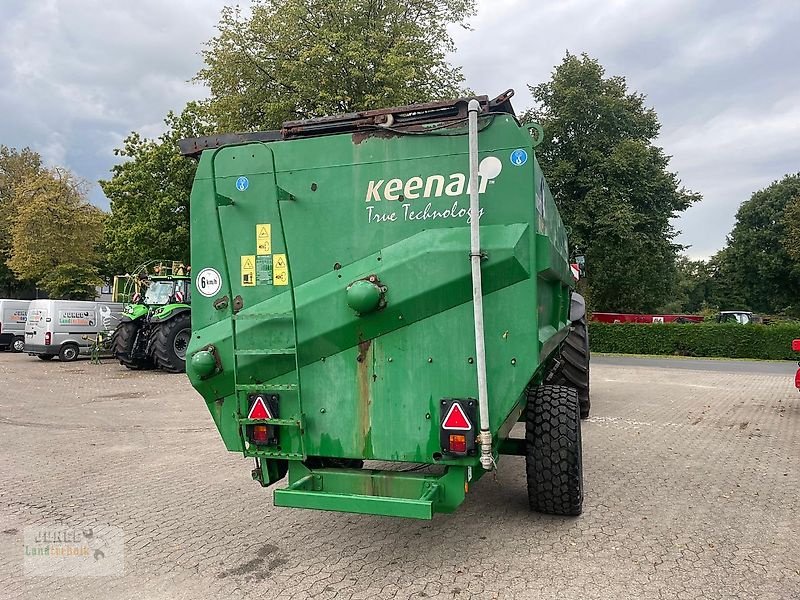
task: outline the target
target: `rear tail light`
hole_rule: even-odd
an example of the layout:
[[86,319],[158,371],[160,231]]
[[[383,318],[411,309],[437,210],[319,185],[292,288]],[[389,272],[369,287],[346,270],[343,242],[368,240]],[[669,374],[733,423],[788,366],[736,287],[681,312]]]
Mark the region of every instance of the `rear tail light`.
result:
[[[249,395],[249,408],[247,418],[251,420],[267,420],[279,418],[278,410],[279,394],[254,393]],[[254,423],[246,426],[246,435],[250,442],[255,445],[276,445],[278,442],[278,436],[277,427],[264,423]]]
[[44,339],[44,343],[47,347],[48,346],[50,345],[52,340],[52,336],[51,332],[46,332],[45,335]]
[[268,443],[269,436],[268,433],[268,429],[269,429],[267,425],[254,425],[252,428],[251,435],[250,437],[252,442],[258,444],[264,444]]
[[462,454],[466,454],[467,450],[467,443],[466,436],[462,435],[449,435],[449,450],[451,453]]
[[440,440],[442,452],[454,456],[474,455],[476,451],[476,442],[477,404],[474,399],[441,399],[440,404]]

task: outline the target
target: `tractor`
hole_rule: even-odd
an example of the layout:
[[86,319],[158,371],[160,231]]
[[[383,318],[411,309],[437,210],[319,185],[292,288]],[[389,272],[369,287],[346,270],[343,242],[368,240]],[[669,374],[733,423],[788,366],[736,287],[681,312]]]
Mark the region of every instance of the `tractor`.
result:
[[135,370],[158,368],[171,373],[184,372],[186,351],[191,335],[191,317],[190,306],[191,282],[188,268],[179,262],[152,261],[139,266],[132,274],[115,277],[114,295],[126,303],[120,322],[113,334],[111,343],[115,357],[127,368]]

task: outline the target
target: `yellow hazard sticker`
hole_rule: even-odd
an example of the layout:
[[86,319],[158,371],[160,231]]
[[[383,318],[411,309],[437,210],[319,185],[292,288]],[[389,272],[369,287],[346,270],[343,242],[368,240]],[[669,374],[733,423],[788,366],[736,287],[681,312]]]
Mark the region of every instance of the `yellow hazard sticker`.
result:
[[258,224],[256,227],[257,255],[268,255],[272,253],[271,236],[271,224]]
[[241,286],[256,286],[256,278],[255,255],[241,255]]
[[288,276],[288,266],[285,254],[274,254],[273,259],[273,285],[280,286],[288,285],[289,281]]

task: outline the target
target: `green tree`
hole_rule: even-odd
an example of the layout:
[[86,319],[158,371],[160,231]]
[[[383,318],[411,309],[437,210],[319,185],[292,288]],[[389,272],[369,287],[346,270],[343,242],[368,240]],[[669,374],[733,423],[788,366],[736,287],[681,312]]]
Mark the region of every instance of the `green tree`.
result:
[[203,135],[211,131],[195,103],[190,103],[179,116],[170,112],[165,120],[167,131],[156,140],[143,138],[139,133],[131,133],[124,141],[123,148],[114,152],[127,160],[112,168],[112,178],[99,183],[110,202],[111,216],[106,220],[104,250],[106,275],[121,274],[132,270],[144,261],[156,259],[181,260],[189,264],[189,197],[196,168],[196,162],[180,155],[177,146],[178,139]]
[[177,140],[224,131],[277,128],[283,121],[460,95],[463,78],[460,70],[446,63],[445,56],[455,48],[446,27],[464,23],[474,12],[474,0],[342,0],[255,0],[245,19],[239,8],[223,8],[218,35],[209,42],[203,54],[206,63],[195,79],[209,87],[212,96],[201,105],[190,103],[179,116],[171,113],[166,117],[167,132],[154,141],[132,132],[115,153],[125,160],[112,169],[112,178],[99,182],[112,207],[105,231],[104,272],[108,275],[127,272],[145,260],[162,258],[189,261],[189,197],[196,164],[177,153]]
[[708,262],[708,267],[711,274],[711,284],[708,304],[717,307],[721,310],[750,309],[742,294],[742,290],[736,281],[735,272],[735,265],[731,257],[730,249],[725,247],[714,255]]
[[784,235],[782,244],[786,252],[795,263],[800,263],[800,194],[789,199],[785,208],[782,221],[783,221]]
[[19,184],[15,191],[15,217],[10,229],[11,237],[11,256],[6,263],[20,279],[34,281],[53,298],[90,299],[95,296],[95,286],[101,283],[96,267],[97,257],[96,248],[102,238],[102,225],[104,213],[86,201],[85,185],[65,169],[45,170]]
[[624,77],[607,77],[600,63],[585,54],[579,57],[568,53],[549,81],[529,88],[537,104],[528,115],[544,126],[545,138],[536,151],[565,223],[570,228],[570,243],[586,255],[589,292],[595,310],[634,312],[651,312],[670,300],[677,282],[676,255],[682,248],[673,242],[677,233],[669,221],[701,197],[680,187],[676,174],[667,171],[669,159],[653,142],[661,127],[655,111],[646,107],[643,94],[629,92]]
[[712,268],[708,262],[703,260],[692,260],[686,256],[677,256],[676,265],[676,272],[677,276],[675,290],[671,301],[664,305],[661,310],[666,313],[696,313],[704,309],[709,308],[712,301],[714,280]]
[[447,27],[454,24],[466,26],[466,20],[475,13],[475,0],[254,0],[247,17],[239,8],[224,7],[218,27],[220,33],[209,42],[203,53],[206,66],[197,74],[196,80],[208,86],[212,95],[205,107],[222,132],[277,128],[285,121],[458,96],[462,91],[463,76],[460,69],[447,64],[446,55],[455,49]]
[[13,295],[26,286],[24,282],[19,281],[6,262],[11,256],[11,228],[15,220],[18,203],[16,199],[19,186],[40,174],[42,167],[40,155],[27,147],[20,150],[0,145],[0,294]]
[[741,298],[745,307],[759,312],[796,314],[800,309],[800,261],[795,247],[799,230],[797,202],[800,195],[800,173],[789,175],[765,188],[756,192],[740,206],[724,255],[724,270],[720,275],[720,284],[724,286],[730,295]]

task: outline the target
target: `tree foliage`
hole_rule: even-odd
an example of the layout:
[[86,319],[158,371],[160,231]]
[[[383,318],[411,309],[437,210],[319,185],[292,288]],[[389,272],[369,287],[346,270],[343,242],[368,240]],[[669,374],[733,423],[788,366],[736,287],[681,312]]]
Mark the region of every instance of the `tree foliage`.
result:
[[124,141],[123,147],[114,152],[127,160],[113,167],[111,179],[99,182],[110,203],[111,213],[105,228],[105,268],[109,275],[129,272],[144,261],[156,259],[179,260],[189,263],[189,197],[196,168],[196,161],[180,156],[176,142],[182,138],[203,135],[211,130],[196,104],[190,103],[179,116],[170,112],[165,120],[167,131],[157,139],[147,139],[134,131]]
[[105,271],[110,274],[127,272],[147,259],[189,260],[189,197],[196,164],[178,155],[177,140],[216,132],[280,127],[283,121],[459,95],[463,79],[460,70],[447,64],[445,54],[455,49],[446,27],[454,23],[463,24],[474,11],[474,0],[339,0],[256,0],[247,15],[238,8],[223,8],[218,35],[209,42],[204,52],[205,66],[195,78],[210,88],[210,98],[202,104],[190,103],[179,116],[171,113],[166,117],[167,132],[154,141],[132,132],[116,152],[124,161],[112,168],[112,177],[100,183],[112,206],[105,232]]
[[38,173],[15,185],[13,222],[10,227],[11,251],[7,264],[20,279],[33,281],[53,298],[94,299],[96,285],[102,284],[96,269],[97,256],[96,248],[102,237],[102,225],[104,213],[86,201],[85,185],[65,169],[39,169]]
[[463,80],[461,70],[448,64],[445,55],[455,49],[447,28],[453,24],[466,25],[466,20],[475,13],[475,0],[255,0],[247,16],[238,8],[224,7],[218,28],[220,33],[209,42],[203,54],[206,65],[195,78],[209,87],[212,96],[206,105],[212,120],[224,131],[278,128],[284,121],[459,96]]
[[697,313],[703,310],[708,310],[715,292],[714,267],[710,262],[702,260],[694,260],[682,255],[676,259],[676,284],[672,299],[659,309],[663,313]]
[[570,243],[586,254],[589,291],[594,309],[627,312],[651,312],[666,303],[674,292],[677,278],[676,257],[681,247],[673,242],[677,233],[669,221],[700,197],[681,187],[676,175],[668,171],[669,157],[652,143],[660,127],[655,111],[645,106],[643,94],[629,92],[624,77],[607,77],[598,61],[584,54],[580,58],[568,53],[549,81],[530,88],[537,105],[529,114],[544,127],[545,139],[536,152],[563,218],[570,231]]
[[14,223],[17,205],[16,199],[19,186],[39,174],[42,168],[41,157],[29,148],[19,150],[0,145],[0,294],[13,295],[25,286],[25,282],[20,281],[6,263],[11,256],[11,227]]
[[795,264],[800,264],[800,192],[789,199],[786,205],[782,218],[783,234],[782,245],[787,254]]
[[[726,303],[735,308],[746,308],[765,313],[800,313],[800,251],[798,247],[800,227],[800,174],[789,175],[765,188],[756,192],[739,207],[734,227],[728,238],[728,246],[718,255],[719,269],[718,278],[719,284],[724,290]],[[741,302],[741,306],[736,306],[735,302]]]

